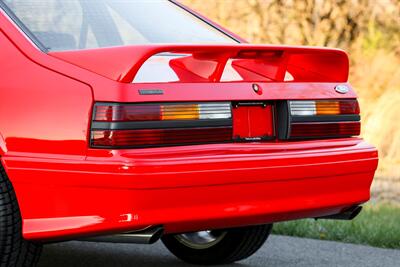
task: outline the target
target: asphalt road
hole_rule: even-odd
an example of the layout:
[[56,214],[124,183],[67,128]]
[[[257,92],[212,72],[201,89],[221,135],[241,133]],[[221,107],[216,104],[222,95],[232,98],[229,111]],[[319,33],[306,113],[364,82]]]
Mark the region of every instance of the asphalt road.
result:
[[[319,241],[315,240],[278,236],[271,236],[265,245],[254,255],[248,259],[228,266],[244,267],[249,266],[271,266],[275,267],[284,266],[325,266],[346,266],[350,267],[355,266],[359,267],[378,266],[382,267],[386,266],[391,267],[400,266],[400,250],[394,250],[374,248],[365,246],[355,245],[329,241]],[[69,266],[78,267],[82,266],[87,267],[91,266],[134,267],[140,267],[144,266],[148,267],[193,266],[181,262],[169,253],[160,242],[153,245],[113,244],[82,242],[71,242],[49,245],[45,246],[39,265],[41,267],[60,267]]]

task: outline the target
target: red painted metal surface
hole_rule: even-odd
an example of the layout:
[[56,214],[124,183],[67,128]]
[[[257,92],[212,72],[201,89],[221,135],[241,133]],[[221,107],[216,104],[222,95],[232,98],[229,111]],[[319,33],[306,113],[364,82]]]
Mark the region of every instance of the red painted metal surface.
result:
[[[155,46],[127,47],[81,52],[72,56],[66,52],[49,55],[38,50],[4,14],[0,13],[0,151],[1,161],[15,188],[22,214],[24,238],[37,240],[66,239],[92,234],[101,234],[139,229],[147,225],[163,224],[168,233],[263,223],[333,214],[353,205],[369,200],[369,190],[378,161],[376,149],[357,138],[308,141],[215,144],[191,146],[120,150],[90,149],[88,144],[90,123],[94,101],[127,102],[213,101],[270,101],[286,99],[343,99],[357,97],[352,89],[346,96],[333,90],[338,83],[347,85],[347,58],[342,51],[291,47],[241,46]],[[194,52],[200,53],[227,50],[237,53],[246,50],[308,51],[311,55],[303,66],[311,69],[321,65],[329,74],[328,80],[314,82],[258,82],[261,94],[253,91],[250,77],[241,82],[206,82],[152,83],[122,83],[115,80],[130,81],[145,59],[156,53],[165,51]],[[343,64],[341,71],[330,69],[314,54],[327,53]],[[140,95],[137,89],[156,89],[163,89],[164,95]],[[304,54],[294,54],[297,62],[304,60]],[[117,65],[110,69],[110,59]],[[243,61],[236,65],[243,68]]]
[[[54,52],[48,53],[55,57],[92,71],[111,79],[126,83],[132,82],[142,65],[150,58],[155,55],[167,52],[171,53],[190,54],[190,56],[171,60],[170,65],[177,74],[181,81],[186,82],[190,81],[201,82],[219,82],[228,59],[235,59],[232,64],[238,70],[244,81],[251,81],[255,72],[259,76],[258,80],[283,81],[286,71],[290,72],[296,82],[347,82],[349,65],[348,57],[344,51],[335,49],[308,47],[301,47],[237,44],[231,45],[167,45],[154,44],[150,45],[117,47],[71,51]],[[116,64],[110,65],[103,62],[116,62]]]
[[359,139],[343,139],[339,140],[280,143],[201,145],[196,146],[115,151],[111,154],[100,157],[98,151],[91,151],[86,161],[71,159],[45,159],[9,156],[3,158],[8,172],[12,178],[20,199],[30,199],[20,203],[24,216],[24,232],[26,238],[37,239],[72,238],[76,235],[95,233],[109,233],[142,228],[147,225],[163,224],[168,232],[173,232],[269,222],[334,213],[352,205],[364,202],[369,199],[369,191],[377,161],[377,154],[375,149]]

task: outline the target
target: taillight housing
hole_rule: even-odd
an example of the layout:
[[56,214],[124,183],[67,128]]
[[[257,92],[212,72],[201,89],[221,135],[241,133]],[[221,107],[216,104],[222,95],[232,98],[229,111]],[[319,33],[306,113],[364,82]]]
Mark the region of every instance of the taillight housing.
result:
[[215,102],[211,103],[153,103],[133,104],[111,103],[96,103],[94,107],[92,124],[91,129],[91,147],[98,148],[128,148],[194,144],[223,142],[232,140],[232,114],[230,102]]
[[305,139],[334,138],[356,136],[360,134],[360,111],[357,99],[341,99],[339,100],[298,100],[281,102],[279,106],[279,139]]

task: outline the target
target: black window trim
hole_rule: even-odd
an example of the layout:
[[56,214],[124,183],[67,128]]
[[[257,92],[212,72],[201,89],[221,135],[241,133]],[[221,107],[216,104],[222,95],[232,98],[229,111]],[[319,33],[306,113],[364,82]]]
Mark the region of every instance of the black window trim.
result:
[[[45,53],[48,53],[50,49],[43,44],[28,28],[14,13],[2,0],[0,0],[0,7],[4,12],[16,25],[33,43],[38,49]],[[189,13],[193,16],[215,29],[238,43],[242,42],[231,34],[228,33],[216,25],[208,21],[194,13],[189,9],[182,5],[178,2],[174,0],[167,0],[171,3]]]
[[2,0],[0,0],[0,7],[4,12],[19,29],[31,40],[35,46],[43,52],[47,53],[49,50],[47,47],[42,44],[39,40],[25,25],[12,11]]

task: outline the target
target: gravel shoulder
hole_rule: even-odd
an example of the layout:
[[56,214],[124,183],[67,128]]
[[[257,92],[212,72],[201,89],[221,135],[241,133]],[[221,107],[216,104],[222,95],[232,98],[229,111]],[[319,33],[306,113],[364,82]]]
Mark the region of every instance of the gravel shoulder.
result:
[[[249,259],[227,266],[308,266],[346,266],[350,267],[355,266],[362,266],[366,267],[371,266],[399,266],[400,258],[400,250],[382,249],[359,245],[347,244],[330,241],[323,241],[291,237],[279,236],[271,236],[265,245],[254,255]],[[57,267],[72,266],[76,267],[83,266],[118,266],[120,267],[131,266],[139,267],[144,266],[161,267],[172,266],[193,266],[181,262],[169,253],[163,246],[161,242],[151,245],[117,244],[96,243],[72,241],[63,243],[49,245],[45,246],[43,252],[39,265],[41,267],[59,266]]]

